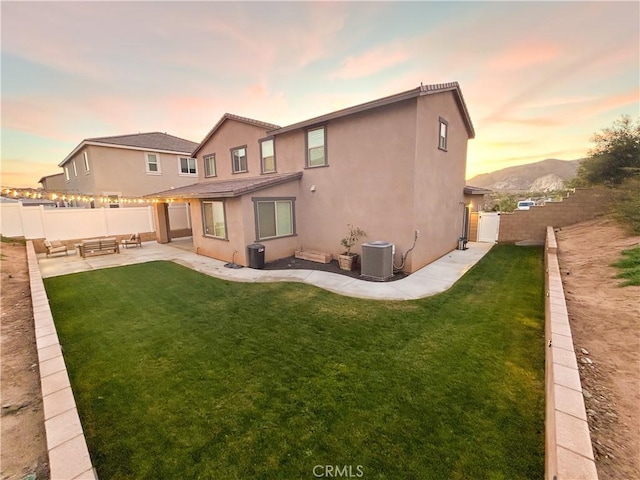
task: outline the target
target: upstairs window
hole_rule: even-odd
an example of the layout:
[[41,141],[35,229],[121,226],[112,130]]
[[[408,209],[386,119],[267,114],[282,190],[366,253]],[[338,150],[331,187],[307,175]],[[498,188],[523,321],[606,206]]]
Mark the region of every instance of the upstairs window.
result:
[[85,150],[83,153],[84,164],[85,172],[89,172],[90,168],[89,165],[88,152]]
[[157,175],[161,174],[161,170],[159,158],[158,154],[150,153],[145,153],[146,163],[146,172],[149,174],[157,174]]
[[440,118],[439,121],[439,137],[438,148],[445,151],[447,150],[448,123],[444,119]]
[[77,177],[78,173],[77,175],[77,167],[75,159],[72,163],[73,167],[74,177]]
[[212,155],[206,155],[203,159],[204,161],[205,177],[214,177],[217,175],[216,170],[215,154],[210,154]]
[[70,177],[69,166],[65,166],[64,168],[66,181],[69,181],[70,179]]
[[248,171],[247,166],[247,162],[246,145],[244,146],[235,148],[231,150],[232,162],[232,173],[242,173]]
[[307,131],[307,167],[314,167],[325,166],[327,165],[326,150],[326,130],[324,126]]
[[276,172],[275,154],[274,147],[274,139],[268,139],[260,142],[261,158],[261,165],[262,173],[271,173]]
[[179,157],[179,171],[180,175],[197,175],[196,164],[196,159],[187,157]]

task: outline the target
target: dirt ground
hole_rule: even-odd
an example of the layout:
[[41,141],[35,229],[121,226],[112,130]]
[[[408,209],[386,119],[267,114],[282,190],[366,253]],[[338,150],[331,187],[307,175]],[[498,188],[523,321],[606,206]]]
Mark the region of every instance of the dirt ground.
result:
[[0,424],[0,474],[2,480],[21,479],[35,473],[37,480],[49,479],[49,471],[39,375],[25,246],[19,244],[1,243],[0,248],[1,285],[0,346],[0,397],[1,411]]
[[619,271],[610,265],[618,259],[622,250],[639,245],[640,236],[628,237],[619,226],[609,219],[597,219],[561,229],[557,234],[561,271],[574,343],[576,350],[597,468],[600,480],[640,479],[640,286],[620,287],[621,280],[612,277]]

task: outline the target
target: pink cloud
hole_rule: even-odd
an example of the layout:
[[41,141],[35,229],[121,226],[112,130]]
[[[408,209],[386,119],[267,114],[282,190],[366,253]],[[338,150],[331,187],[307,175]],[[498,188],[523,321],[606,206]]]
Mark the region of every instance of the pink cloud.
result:
[[513,70],[526,68],[556,60],[562,55],[562,50],[559,46],[548,43],[528,43],[512,45],[495,57],[489,60],[489,67],[493,69],[506,70]]
[[634,88],[632,90],[615,95],[603,97],[591,105],[588,105],[574,113],[575,116],[581,117],[592,118],[600,114],[629,106],[633,106],[636,112],[638,111],[638,106],[640,103],[640,91]]
[[396,43],[391,45],[384,45],[370,50],[358,56],[348,56],[342,63],[341,68],[337,71],[330,74],[330,78],[351,79],[367,76],[381,71],[404,62],[410,59],[410,53],[408,49]]
[[506,124],[527,126],[534,127],[554,127],[563,124],[563,119],[560,119],[556,116],[542,116],[526,118],[514,116],[495,116],[490,119],[490,123],[499,124]]

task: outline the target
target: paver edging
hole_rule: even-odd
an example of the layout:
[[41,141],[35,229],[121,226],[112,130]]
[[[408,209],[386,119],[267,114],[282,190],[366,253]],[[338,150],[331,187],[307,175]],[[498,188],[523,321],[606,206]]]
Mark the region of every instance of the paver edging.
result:
[[599,480],[594,458],[577,363],[562,284],[555,280],[561,277],[557,255],[558,249],[554,229],[549,226],[546,233],[545,258],[545,351],[545,397],[546,401],[545,422],[545,480]]
[[[88,478],[97,480],[97,475],[90,458],[84,434],[80,422],[74,397],[68,382],[68,374],[55,328],[48,301],[44,302],[43,293],[46,299],[46,294],[33,242],[28,240],[26,245],[30,284],[38,358],[41,390],[45,415],[45,429],[51,478],[58,480],[71,480],[79,478]],[[53,363],[59,364],[56,368],[50,368]],[[47,385],[46,396],[43,385]],[[67,418],[71,418],[73,422],[66,422]],[[60,394],[66,392],[66,396]]]

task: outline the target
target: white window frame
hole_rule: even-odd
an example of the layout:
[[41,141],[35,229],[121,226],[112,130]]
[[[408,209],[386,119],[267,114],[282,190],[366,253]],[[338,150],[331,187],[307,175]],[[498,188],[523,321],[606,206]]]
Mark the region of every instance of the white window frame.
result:
[[[203,235],[207,237],[219,239],[224,240],[228,239],[227,231],[226,214],[226,203],[222,200],[206,200],[202,202],[202,217]],[[213,208],[213,204],[222,204],[222,210],[224,230],[224,236],[216,235],[215,227],[216,219],[214,216],[213,221],[214,223],[213,228],[213,232],[208,232],[206,223],[207,219],[206,214],[206,205],[212,205],[212,209],[211,213],[214,214]]]
[[[197,161],[195,158],[186,156],[178,156],[178,172],[179,176],[197,177]],[[182,167],[182,159],[187,160],[187,170],[190,170],[190,162],[188,161],[193,161],[194,171],[193,173],[189,172],[183,172]]]
[[65,177],[67,182],[70,181],[70,172],[69,167],[67,164],[64,168],[65,173]]
[[[265,197],[260,197],[258,198],[253,198],[254,206],[255,229],[256,235],[256,241],[263,241],[272,239],[288,237],[296,235],[295,206],[295,197],[279,197],[275,198]],[[276,231],[276,236],[261,236],[260,232],[259,209],[259,204],[263,203],[270,203],[274,204],[274,219]],[[277,203],[288,203],[290,206],[291,228],[291,233],[278,233],[278,210]]]
[[[205,178],[212,177],[216,177],[217,175],[217,171],[216,158],[215,153],[211,154],[205,155],[203,157],[204,170]],[[211,159],[213,162],[213,174],[211,171],[209,167],[208,169],[209,162]]]
[[[231,149],[231,153],[232,171],[233,174],[246,173],[248,172],[248,164],[247,145],[235,147]],[[236,170],[236,163],[234,153],[240,150],[244,150],[244,170],[240,169]],[[242,164],[237,166],[242,167]]]
[[[260,141],[260,154],[261,172],[262,174],[275,173],[277,172],[277,168],[275,146],[275,138],[267,138]],[[272,143],[273,170],[267,170],[265,167],[265,158],[263,151],[263,145],[268,142]]]
[[448,122],[444,119],[440,117],[439,119],[438,142],[438,149],[445,151],[447,151],[448,137]]
[[121,207],[121,203],[120,199],[121,197],[121,192],[103,192],[103,196],[107,198],[109,200],[106,202],[109,208],[119,208]]
[[[146,173],[149,175],[161,175],[162,173],[161,167],[160,154],[159,153],[151,152],[146,152],[144,153],[145,157],[145,165]],[[150,166],[149,157],[152,155],[156,157],[156,161],[157,171],[150,170]]]
[[90,170],[88,155],[88,153],[85,149],[85,151],[83,151],[83,156],[85,171],[85,173],[88,173]]
[[74,159],[72,162],[73,167],[74,177],[76,177],[78,176],[77,171],[77,167],[76,162]]
[[[327,130],[326,125],[322,125],[316,127],[310,128],[306,130],[305,144],[306,148],[306,168],[318,168],[328,166],[327,145]],[[323,163],[315,164],[311,164],[311,157],[310,153],[311,149],[309,139],[311,133],[319,130],[323,130],[323,142],[322,146],[323,150]],[[320,148],[318,147],[312,147],[315,148]]]

